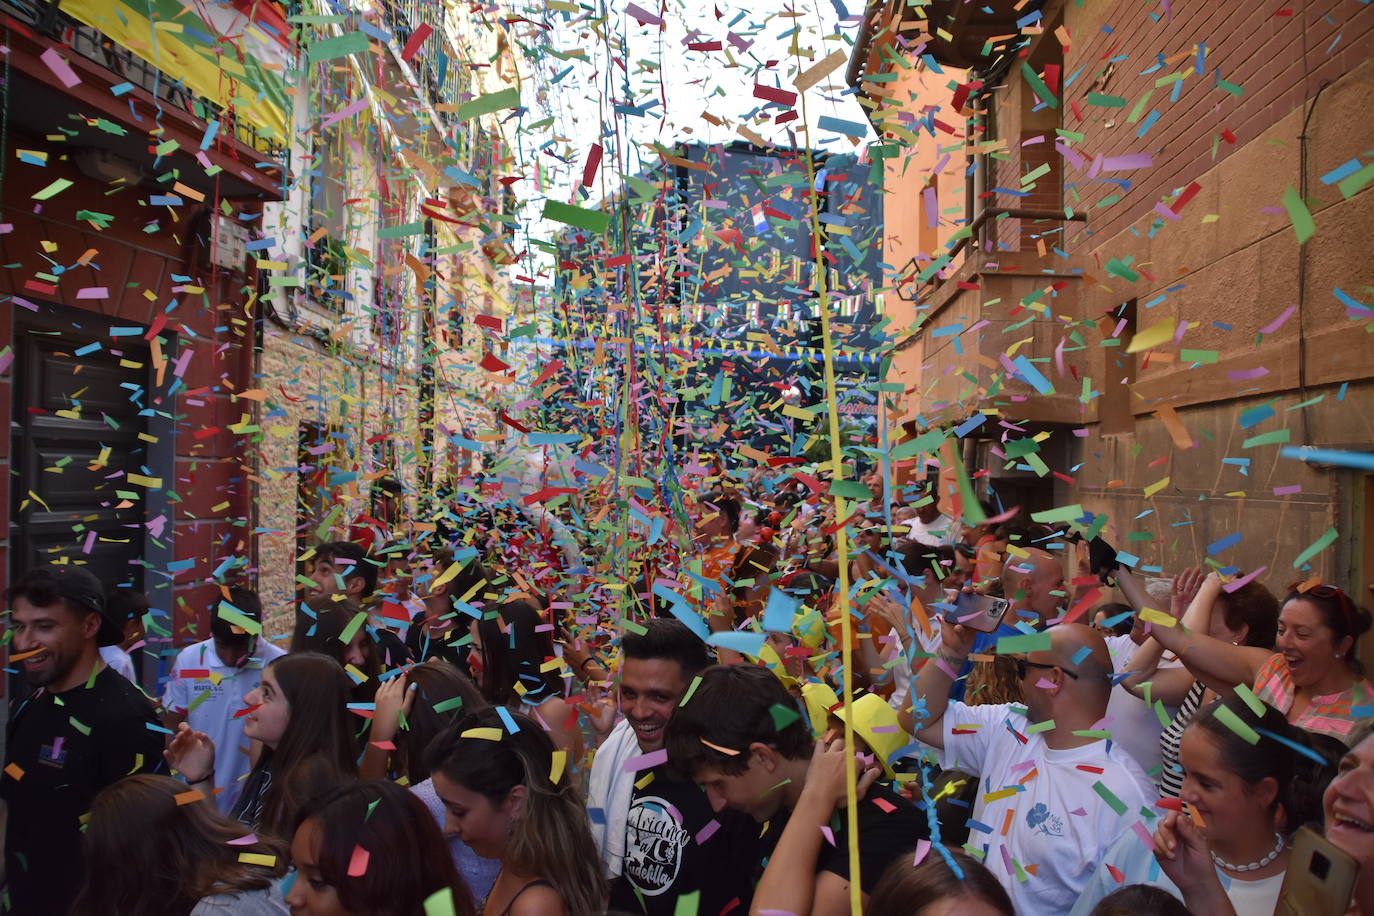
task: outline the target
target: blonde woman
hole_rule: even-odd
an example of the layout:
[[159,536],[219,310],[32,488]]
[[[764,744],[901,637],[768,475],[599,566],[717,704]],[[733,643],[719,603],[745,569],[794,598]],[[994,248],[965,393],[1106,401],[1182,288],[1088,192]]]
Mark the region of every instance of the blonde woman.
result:
[[425,755],[435,791],[445,808],[445,834],[458,837],[481,857],[501,860],[501,869],[481,912],[483,916],[593,916],[604,911],[606,888],[598,856],[588,853],[595,848],[583,801],[572,784],[567,757],[556,749],[546,732],[530,718],[498,708],[469,714],[434,740]]

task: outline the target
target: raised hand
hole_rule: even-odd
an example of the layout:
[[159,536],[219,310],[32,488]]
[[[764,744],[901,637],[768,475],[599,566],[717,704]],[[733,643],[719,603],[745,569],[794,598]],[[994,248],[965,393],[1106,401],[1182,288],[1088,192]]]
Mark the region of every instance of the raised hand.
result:
[[910,609],[905,607],[886,592],[878,592],[870,598],[866,608],[881,617],[898,630],[904,630],[908,627],[907,618]]
[[174,736],[164,751],[164,757],[169,765],[184,776],[188,783],[193,784],[213,778],[215,770],[215,747],[213,741],[206,733],[192,729],[186,722],[181,722]]
[[[847,801],[846,755],[852,753],[852,749],[847,748],[842,735],[835,735],[816,743],[803,791],[810,794],[819,801],[826,801],[834,808],[843,807]],[[881,773],[881,768],[875,761],[865,766],[862,761],[856,761],[856,772],[857,778],[856,799],[862,799],[870,786],[875,782]]]
[[1173,577],[1170,588],[1171,598],[1170,614],[1180,620],[1208,576],[1208,572],[1200,568],[1190,568],[1182,571]]
[[375,696],[375,706],[370,735],[372,741],[387,741],[392,739],[398,731],[401,715],[408,715],[413,705],[417,691],[418,685],[413,683],[407,684],[407,674],[401,674],[391,677],[380,685]]
[[979,633],[971,628],[950,621],[941,615],[939,619],[941,630],[941,657],[946,656],[964,658],[971,652]]

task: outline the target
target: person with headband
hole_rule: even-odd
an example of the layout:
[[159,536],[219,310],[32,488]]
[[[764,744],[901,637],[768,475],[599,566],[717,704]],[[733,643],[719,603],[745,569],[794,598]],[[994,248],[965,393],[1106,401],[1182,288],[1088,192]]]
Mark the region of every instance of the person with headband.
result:
[[866,898],[898,851],[928,836],[929,823],[910,801],[876,782],[882,770],[871,757],[856,765],[858,830],[852,841],[844,815],[828,844],[823,831],[847,800],[845,755],[855,752],[839,738],[814,739],[791,694],[773,673],[758,664],[717,665],[703,671],[696,688],[669,720],[666,736],[669,763],[702,786],[715,807],[732,807],[767,825],[763,850],[768,864],[755,890],[750,913],[777,911],[809,916],[849,912],[851,876],[848,848],[853,841],[859,850],[861,897]]

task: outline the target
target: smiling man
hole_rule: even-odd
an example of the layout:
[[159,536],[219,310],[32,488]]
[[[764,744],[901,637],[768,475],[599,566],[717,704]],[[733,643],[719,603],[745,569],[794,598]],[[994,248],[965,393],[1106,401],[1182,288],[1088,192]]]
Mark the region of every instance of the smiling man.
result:
[[597,752],[591,775],[588,802],[593,831],[608,877],[612,879],[611,910],[671,916],[682,896],[699,892],[695,912],[716,915],[738,898],[739,913],[747,912],[758,855],[757,826],[747,817],[732,811],[714,812],[707,796],[697,785],[666,766],[663,745],[666,726],[697,673],[711,663],[704,643],[678,620],[654,619],[645,622],[642,633],[627,632],[623,639],[619,684],[619,706],[624,717]]
[[[837,811],[846,797],[843,742],[824,741],[820,749],[792,696],[774,674],[759,664],[716,665],[703,672],[696,690],[672,719],[665,738],[670,761],[703,787],[714,806],[742,811],[764,827],[763,854],[768,857],[749,914],[788,913],[800,916],[844,916],[851,912],[848,820]],[[859,777],[857,814],[861,898],[864,903],[893,859],[929,837],[929,822],[910,800],[875,782],[878,767],[872,766],[871,775]]]
[[27,572],[6,593],[11,604],[12,656],[36,690],[13,707],[9,725],[6,766],[0,779],[0,796],[7,800],[6,859],[10,913],[65,913],[82,878],[80,822],[98,791],[128,774],[155,771],[162,762],[162,742],[152,704],[134,685],[100,661],[99,646],[117,644],[124,636],[118,623],[104,613],[103,589],[94,575],[81,567],[50,565]]

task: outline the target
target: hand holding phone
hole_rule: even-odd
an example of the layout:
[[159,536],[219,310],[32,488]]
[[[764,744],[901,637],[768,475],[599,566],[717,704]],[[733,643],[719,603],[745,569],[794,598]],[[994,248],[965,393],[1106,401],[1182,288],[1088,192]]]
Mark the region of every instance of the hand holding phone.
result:
[[990,633],[997,629],[1005,617],[1010,604],[1005,598],[998,598],[961,590],[952,608],[945,608],[944,618],[950,622],[959,624],[979,632]]
[[1359,865],[1352,857],[1309,827],[1303,827],[1295,834],[1291,853],[1274,916],[1342,916],[1347,912],[1358,876]]

